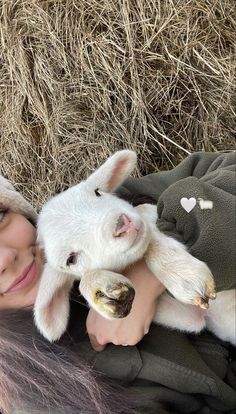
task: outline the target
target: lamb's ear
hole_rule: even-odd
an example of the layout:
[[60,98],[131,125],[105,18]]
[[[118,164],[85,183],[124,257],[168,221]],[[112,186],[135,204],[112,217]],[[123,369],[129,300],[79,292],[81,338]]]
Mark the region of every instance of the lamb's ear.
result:
[[111,192],[113,191],[122,184],[124,180],[128,177],[135,167],[137,161],[137,157],[135,152],[130,150],[123,150],[117,152],[112,156],[108,158],[106,162],[93,173],[90,175],[86,181],[88,184],[105,192]]
[[36,299],[34,307],[34,317],[35,323],[41,334],[51,342],[59,339],[66,329],[69,317],[69,294],[74,281],[73,276],[54,270],[50,265],[46,263],[42,274]]

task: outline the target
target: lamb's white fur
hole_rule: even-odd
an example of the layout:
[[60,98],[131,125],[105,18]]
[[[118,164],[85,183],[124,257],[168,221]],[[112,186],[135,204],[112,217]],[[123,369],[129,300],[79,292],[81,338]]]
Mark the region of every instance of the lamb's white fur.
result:
[[[106,307],[101,308],[95,300],[95,291],[107,292],[108,286],[117,286],[117,282],[121,282],[126,291],[132,286],[129,280],[120,274],[126,266],[144,257],[148,266],[174,297],[164,293],[159,300],[155,321],[170,327],[190,332],[200,332],[205,326],[221,338],[235,343],[235,290],[220,293],[215,301],[211,303],[208,311],[192,304],[214,290],[213,277],[207,265],[189,254],[184,245],[160,232],[156,225],[157,215],[156,206],[145,204],[133,208],[128,202],[116,197],[113,193],[131,173],[136,164],[136,155],[133,151],[125,150],[116,153],[91,175],[85,180],[53,198],[43,208],[38,219],[38,240],[45,252],[47,262],[42,275],[34,309],[35,321],[41,333],[51,341],[58,339],[66,329],[69,313],[69,293],[74,281],[80,280],[80,290],[90,305],[104,316],[109,317]],[[138,228],[143,224],[143,234],[138,242],[134,242],[136,231],[128,233],[123,237],[114,237],[116,226],[119,218],[124,213]],[[70,252],[77,253],[77,263],[66,265]],[[221,315],[226,315],[227,325]],[[99,189],[100,197],[94,190]]]

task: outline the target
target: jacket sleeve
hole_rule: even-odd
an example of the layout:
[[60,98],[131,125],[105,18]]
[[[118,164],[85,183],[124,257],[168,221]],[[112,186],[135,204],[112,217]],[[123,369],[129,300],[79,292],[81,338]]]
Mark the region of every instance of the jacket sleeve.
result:
[[[235,255],[236,247],[235,224],[236,174],[236,152],[228,153],[195,153],[189,156],[176,167],[169,171],[164,171],[148,175],[140,179],[129,177],[118,190],[121,194],[134,192],[151,196],[157,201],[158,220],[157,225],[159,229],[167,235],[175,238],[187,245],[189,253],[208,264],[215,278],[217,291],[234,288],[236,284],[235,275],[236,270]],[[181,203],[185,197],[185,202],[192,211],[186,211]]]

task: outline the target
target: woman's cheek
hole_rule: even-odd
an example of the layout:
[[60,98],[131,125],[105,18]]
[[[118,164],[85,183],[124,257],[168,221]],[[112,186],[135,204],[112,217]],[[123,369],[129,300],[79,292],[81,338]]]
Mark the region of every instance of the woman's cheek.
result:
[[22,223],[22,226],[20,230],[19,228],[19,234],[20,234],[24,235],[24,240],[22,240],[22,244],[23,244],[26,246],[34,245],[36,241],[36,228],[27,220],[26,222]]

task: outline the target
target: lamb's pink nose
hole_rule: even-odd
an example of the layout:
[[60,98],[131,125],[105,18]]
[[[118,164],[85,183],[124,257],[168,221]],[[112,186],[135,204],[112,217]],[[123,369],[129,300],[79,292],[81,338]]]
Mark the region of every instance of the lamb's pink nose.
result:
[[123,233],[129,231],[127,230],[132,229],[134,228],[134,224],[128,218],[125,214],[122,214],[119,218],[117,223],[115,236],[118,236]]

